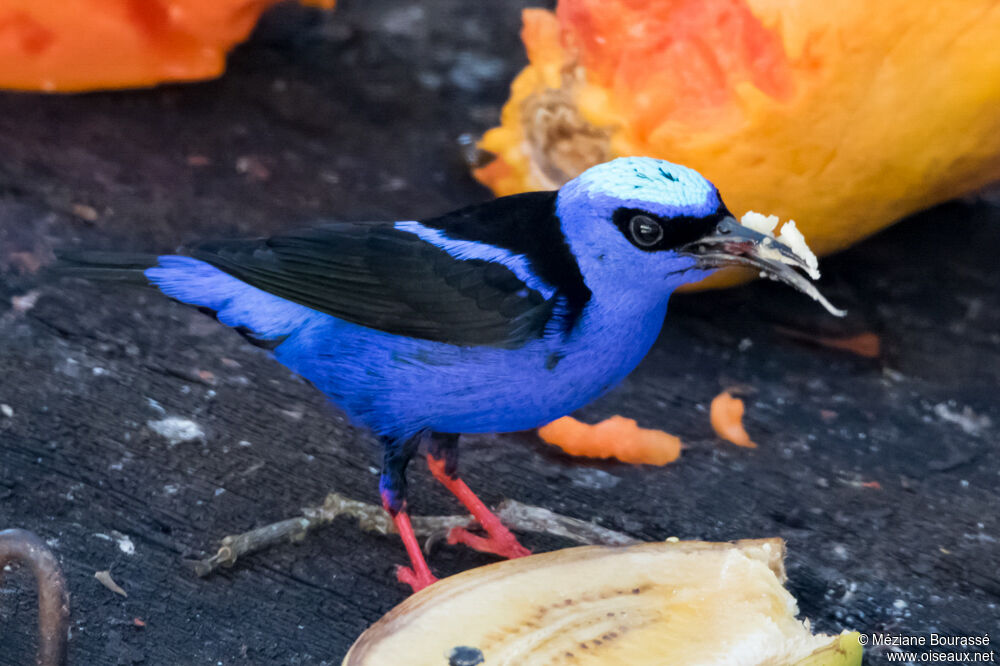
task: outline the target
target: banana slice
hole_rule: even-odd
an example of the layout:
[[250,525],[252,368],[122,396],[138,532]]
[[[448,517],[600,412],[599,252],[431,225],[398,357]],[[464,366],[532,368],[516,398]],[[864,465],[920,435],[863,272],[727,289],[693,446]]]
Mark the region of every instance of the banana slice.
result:
[[444,579],[406,600],[362,634],[343,661],[343,666],[499,666],[614,665],[643,666],[683,664],[687,666],[859,666],[862,650],[855,634],[813,635],[807,622],[796,620],[797,601],[784,589],[784,541],[778,538],[721,543],[672,541],[624,547],[590,546],[563,550],[489,565]]

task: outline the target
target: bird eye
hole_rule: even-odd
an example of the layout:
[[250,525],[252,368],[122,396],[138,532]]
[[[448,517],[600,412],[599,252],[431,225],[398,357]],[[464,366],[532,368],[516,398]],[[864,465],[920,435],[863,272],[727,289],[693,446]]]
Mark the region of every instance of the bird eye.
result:
[[650,247],[657,244],[664,237],[664,231],[660,223],[648,216],[640,214],[632,217],[629,223],[629,229],[633,242],[640,247]]

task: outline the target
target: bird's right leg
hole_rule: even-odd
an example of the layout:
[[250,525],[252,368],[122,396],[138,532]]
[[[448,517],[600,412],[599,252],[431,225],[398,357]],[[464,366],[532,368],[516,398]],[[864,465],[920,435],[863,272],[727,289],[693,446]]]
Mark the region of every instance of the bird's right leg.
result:
[[461,527],[455,527],[450,530],[448,536],[448,544],[462,543],[476,550],[495,554],[511,559],[530,555],[531,551],[523,546],[514,535],[466,484],[457,474],[458,455],[457,451],[458,435],[453,434],[431,433],[428,457],[428,466],[434,477],[451,492],[467,509],[487,533],[487,537],[476,535]]
[[407,510],[406,493],[406,467],[416,451],[421,439],[420,435],[403,440],[383,438],[384,455],[382,472],[380,480],[380,491],[384,508],[393,519],[410,559],[412,567],[397,566],[397,577],[399,581],[409,585],[417,592],[437,581],[429,569],[413,530]]

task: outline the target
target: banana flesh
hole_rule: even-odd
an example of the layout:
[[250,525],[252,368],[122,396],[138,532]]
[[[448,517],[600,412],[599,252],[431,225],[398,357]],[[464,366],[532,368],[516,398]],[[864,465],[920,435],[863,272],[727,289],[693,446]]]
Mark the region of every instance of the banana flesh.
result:
[[671,541],[623,547],[592,546],[569,549],[488,565],[444,579],[406,600],[369,629],[358,640],[343,661],[343,666],[508,666],[604,665],[849,666],[860,665],[861,650],[855,635],[812,635],[807,622],[796,620],[796,600],[784,589],[784,542],[778,538],[721,543]]

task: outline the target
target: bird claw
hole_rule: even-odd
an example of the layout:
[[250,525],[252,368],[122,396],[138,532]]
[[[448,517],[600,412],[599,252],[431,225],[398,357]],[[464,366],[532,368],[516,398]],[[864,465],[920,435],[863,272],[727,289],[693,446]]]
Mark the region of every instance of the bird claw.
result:
[[410,585],[414,593],[418,592],[436,582],[438,579],[428,572],[416,573],[413,568],[401,565],[397,565],[396,570],[396,576],[398,581],[405,584]]
[[448,544],[461,543],[477,551],[495,554],[508,559],[513,559],[530,555],[531,551],[520,544],[515,536],[500,520],[468,487],[461,479],[448,473],[445,459],[428,454],[428,466],[434,477],[459,499],[486,532],[486,537],[473,534],[464,528],[458,527],[452,528],[448,534]]
[[452,528],[448,535],[448,543],[452,545],[460,543],[480,552],[491,553],[509,559],[514,559],[530,555],[531,551],[521,545],[513,534],[505,527],[501,525],[499,529],[495,529],[489,533],[487,537],[476,535],[461,527]]

